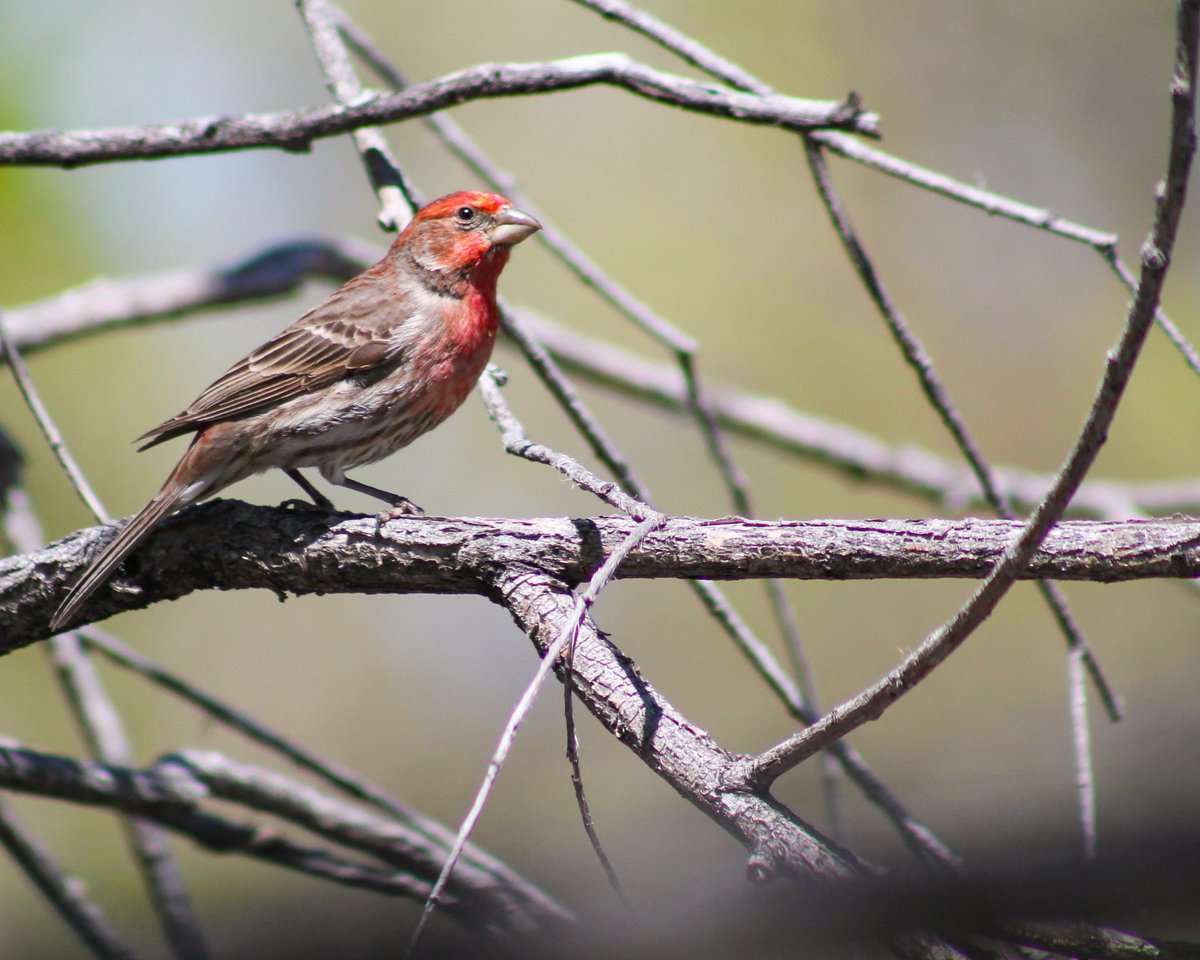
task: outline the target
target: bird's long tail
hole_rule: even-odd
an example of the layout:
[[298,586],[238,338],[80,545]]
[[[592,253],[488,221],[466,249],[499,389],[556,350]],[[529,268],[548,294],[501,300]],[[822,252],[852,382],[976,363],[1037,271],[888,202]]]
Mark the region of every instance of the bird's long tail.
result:
[[178,483],[173,475],[155,497],[124,526],[117,535],[90,564],[83,576],[72,588],[50,622],[51,630],[57,632],[75,619],[80,610],[95,591],[107,581],[117,566],[183,501],[188,490],[186,485]]

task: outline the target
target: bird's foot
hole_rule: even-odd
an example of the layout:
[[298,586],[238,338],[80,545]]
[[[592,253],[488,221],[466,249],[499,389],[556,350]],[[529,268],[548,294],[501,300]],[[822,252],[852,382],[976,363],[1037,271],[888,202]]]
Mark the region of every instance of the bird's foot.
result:
[[422,517],[426,515],[423,509],[407,498],[396,495],[394,504],[388,509],[380,512],[376,515],[375,530],[375,536],[380,537],[383,524],[392,520],[407,517]]

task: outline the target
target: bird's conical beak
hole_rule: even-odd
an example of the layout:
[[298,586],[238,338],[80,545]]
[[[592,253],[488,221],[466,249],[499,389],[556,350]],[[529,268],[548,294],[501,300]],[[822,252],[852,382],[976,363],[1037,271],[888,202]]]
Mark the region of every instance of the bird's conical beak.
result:
[[493,244],[512,246],[519,243],[541,228],[540,223],[533,217],[513,207],[509,206],[502,209],[496,214],[493,225],[489,231],[490,238]]

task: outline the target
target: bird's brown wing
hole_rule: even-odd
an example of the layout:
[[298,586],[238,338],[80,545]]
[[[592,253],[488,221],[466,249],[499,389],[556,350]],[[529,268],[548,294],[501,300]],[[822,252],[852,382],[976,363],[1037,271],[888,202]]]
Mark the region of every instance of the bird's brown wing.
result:
[[[396,339],[380,337],[382,327],[376,314],[366,323],[358,322],[355,300],[358,285],[353,280],[318,307],[238,362],[205,390],[187,409],[137,438],[148,441],[140,450],[220,420],[234,419],[267,409],[352,375],[359,375],[398,361],[399,351]],[[403,315],[402,305],[394,301],[386,306],[389,313]],[[370,300],[378,313],[379,299]]]

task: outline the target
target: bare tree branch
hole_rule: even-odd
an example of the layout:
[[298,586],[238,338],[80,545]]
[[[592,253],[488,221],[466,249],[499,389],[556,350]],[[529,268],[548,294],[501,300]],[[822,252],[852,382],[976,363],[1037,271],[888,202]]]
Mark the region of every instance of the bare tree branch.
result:
[[[398,593],[481,594],[511,564],[535,567],[574,585],[586,580],[628,533],[633,521],[615,517],[508,520],[401,518],[387,522],[376,537],[373,517],[263,507],[221,499],[182,512],[151,537],[108,589],[99,592],[86,611],[92,621],[202,589],[266,588],[277,593]],[[987,519],[756,521],[729,518],[706,520],[676,517],[647,539],[620,568],[618,578],[802,579],[979,578],[988,574],[1022,525]],[[1075,521],[1057,525],[1018,577],[1103,582],[1200,576],[1200,521],[1183,519],[1123,522]],[[79,531],[45,549],[0,560],[0,619],[6,624],[0,654],[46,637],[48,620],[62,591],[115,527],[108,525]]]
[[[428,882],[438,873],[450,847],[449,842],[432,842],[427,835],[408,826],[350,806],[274,772],[238,762],[212,751],[182,751],[161,763],[181,763],[209,789],[214,797],[277,816],[330,841],[364,853]],[[503,878],[479,860],[473,847],[466,849],[450,889],[452,900],[492,918],[477,926],[499,933],[531,935],[570,924],[573,918],[561,905],[513,873]]]
[[651,100],[704,114],[797,131],[835,127],[869,135],[877,134],[877,116],[863,111],[853,96],[840,103],[779,96],[759,97],[653,70],[619,53],[580,56],[542,63],[480,65],[435,79],[394,94],[375,96],[353,105],[303,109],[291,112],[230,117],[209,116],[182,121],[100,130],[0,132],[0,165],[34,165],[67,167],[131,159],[148,159],[266,147],[306,152],[314,141],[371,126],[398,122],[478,99],[556,92],[599,84],[612,85]]
[[0,347],[11,370],[20,392],[48,444],[80,498],[96,520],[107,520],[107,514],[62,438],[33,384],[32,379],[16,345],[8,334],[4,314],[0,310]]
[[6,325],[15,345],[28,354],[72,339],[130,325],[158,322],[221,306],[249,304],[296,293],[308,279],[328,279],[342,283],[377,259],[380,252],[360,242],[325,238],[295,238],[272,244],[225,263],[197,268],[187,268],[120,280],[98,279],[44,300],[6,311]]
[[[187,752],[163,758],[151,768],[143,769],[88,763],[27,749],[0,746],[0,786],[13,791],[124,811],[180,834],[209,849],[224,853],[236,853],[335,882],[387,894],[423,899],[445,848],[393,821],[329,799],[278,774],[228,760],[217,754]],[[552,932],[572,922],[569,913],[529,885],[511,885],[468,860],[454,878],[443,906],[476,929],[510,936]],[[213,798],[276,817],[370,856],[383,865],[356,862],[322,849],[304,846],[257,824],[237,822],[201,809],[200,803]]]
[[[142,676],[195,706],[217,722],[226,725],[316,776],[353,799],[373,807],[417,836],[428,849],[440,856],[449,848],[454,836],[445,826],[405,804],[340,765],[313,753],[240,711],[202,691],[91,625],[77,632],[91,648],[99,651],[113,662]],[[477,846],[471,844],[464,854],[466,867],[500,888],[522,889],[522,896],[535,900],[545,900],[556,911],[562,909],[537,888],[496,858]],[[229,762],[207,755],[212,763]],[[189,758],[196,767],[196,758],[189,753]]]
[[[868,868],[852,854],[838,847],[770,796],[728,788],[740,766],[737,758],[720,747],[708,734],[679,714],[638,672],[632,661],[617,650],[587,617],[583,620],[576,642],[572,683],[581,700],[608,730],[639,756],[649,767],[742,844],[750,855],[750,869],[760,879],[777,874],[844,879],[860,874]],[[538,569],[515,564],[500,574],[496,583],[497,597],[543,656],[573,617],[576,599],[566,586]]]
[[495,367],[489,367],[480,379],[479,388],[490,417],[500,430],[506,452],[515,456],[552,467],[575,484],[611,506],[621,510],[638,520],[649,518],[663,519],[662,515],[645,504],[625,494],[617,483],[604,480],[585,468],[571,457],[530,440],[523,426],[505,401],[501,392],[501,378]]

